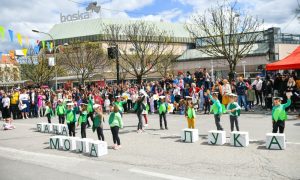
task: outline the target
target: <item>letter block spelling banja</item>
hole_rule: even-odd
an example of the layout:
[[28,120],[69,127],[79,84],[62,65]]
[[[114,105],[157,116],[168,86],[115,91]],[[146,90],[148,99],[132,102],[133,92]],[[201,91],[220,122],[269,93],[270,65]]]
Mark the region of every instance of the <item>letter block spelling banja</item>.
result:
[[199,136],[198,129],[193,129],[185,128],[187,129],[183,129],[181,135],[181,140],[184,142],[191,143],[195,142],[199,140]]
[[230,143],[232,146],[239,147],[247,147],[249,144],[249,134],[248,132],[234,131],[232,133],[231,131],[230,138]]
[[42,132],[47,133],[52,133],[53,129],[53,128],[52,124],[45,124],[44,127],[44,131]]
[[37,131],[40,132],[44,132],[45,128],[45,125],[48,123],[37,123]]
[[90,141],[89,144],[89,148],[90,156],[98,157],[108,154],[107,142],[103,141],[102,141],[96,140],[98,141]]
[[208,132],[208,144],[215,145],[222,145],[226,143],[226,132],[224,131],[214,130],[212,130]]
[[284,150],[286,148],[285,135],[286,134],[271,133],[267,133],[266,136],[266,147],[267,149],[271,149]]
[[64,124],[59,125],[61,126],[61,133],[59,134],[66,136],[68,136],[68,126]]
[[59,124],[52,124],[53,131],[51,132],[54,134],[61,134],[61,125]]
[[88,138],[85,138],[81,139],[77,139],[76,142],[76,152],[83,153],[89,153],[89,142],[93,141],[93,140]]

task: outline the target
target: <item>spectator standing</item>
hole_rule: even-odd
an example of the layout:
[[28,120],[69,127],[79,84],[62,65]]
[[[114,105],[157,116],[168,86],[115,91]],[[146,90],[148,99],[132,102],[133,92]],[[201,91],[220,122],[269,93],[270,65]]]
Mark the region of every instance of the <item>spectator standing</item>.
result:
[[245,82],[243,81],[243,77],[239,77],[238,80],[238,81],[236,85],[236,90],[238,97],[238,103],[241,108],[242,106],[243,104],[246,112],[247,111],[248,111],[246,99],[246,92],[247,88]]

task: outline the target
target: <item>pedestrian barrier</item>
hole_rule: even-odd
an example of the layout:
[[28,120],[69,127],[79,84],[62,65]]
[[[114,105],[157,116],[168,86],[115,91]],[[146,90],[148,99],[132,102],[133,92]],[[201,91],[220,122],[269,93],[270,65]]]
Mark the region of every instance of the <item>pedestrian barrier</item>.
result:
[[68,126],[64,124],[58,124],[42,123],[37,123],[37,131],[39,132],[46,133],[50,133],[60,135],[68,136]]
[[90,155],[88,156],[96,157],[100,157],[104,155],[108,154],[108,150],[107,142],[96,140],[95,142],[93,139],[85,138],[82,139],[78,137],[70,137],[58,135],[50,137],[50,149],[57,149],[57,150],[61,149],[67,151],[75,151],[79,153],[84,153]]
[[222,145],[226,143],[226,132],[224,131],[216,130],[212,130],[208,132],[208,144],[215,145]]
[[183,142],[192,143],[193,143],[199,140],[199,136],[198,129],[192,129],[186,128],[182,130],[181,139]]
[[247,147],[249,144],[249,133],[247,132],[237,131],[233,131],[232,133],[231,131],[230,138],[230,143],[232,146],[239,147]]
[[285,135],[286,134],[271,133],[267,133],[266,136],[266,147],[267,149],[271,149],[284,150],[286,148]]

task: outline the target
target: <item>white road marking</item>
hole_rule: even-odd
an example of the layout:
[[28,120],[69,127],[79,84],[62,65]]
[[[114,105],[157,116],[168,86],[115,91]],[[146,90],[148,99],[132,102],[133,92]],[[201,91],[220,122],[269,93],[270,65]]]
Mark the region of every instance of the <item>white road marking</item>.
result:
[[146,171],[138,169],[132,168],[134,169],[129,169],[130,172],[139,173],[137,174],[142,174],[146,175],[160,178],[164,179],[177,180],[192,180],[192,179],[180,177],[171,175],[164,174],[148,171]]

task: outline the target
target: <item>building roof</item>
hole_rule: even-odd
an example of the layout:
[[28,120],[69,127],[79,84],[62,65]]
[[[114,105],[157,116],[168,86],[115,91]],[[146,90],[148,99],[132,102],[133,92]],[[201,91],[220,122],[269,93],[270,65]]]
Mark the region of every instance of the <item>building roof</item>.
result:
[[[205,59],[216,58],[218,57],[214,57],[210,56],[209,55],[204,53],[199,50],[195,49],[189,49],[185,51],[177,60],[181,61],[188,60]],[[257,55],[266,54],[268,51],[269,50],[268,45],[267,43],[257,43],[259,44],[254,44],[249,53],[247,54],[252,55]]]
[[[69,22],[57,24],[54,25],[49,32],[49,34],[51,34],[54,39],[64,39],[71,38],[88,36],[95,35],[104,34],[102,27],[103,24],[118,24],[123,25],[132,23],[137,21],[138,20],[122,19],[108,19],[99,18],[95,19],[91,19],[76,21]],[[189,32],[185,29],[184,24],[178,23],[165,22],[145,21],[155,24],[158,28],[166,31],[170,33],[175,37],[182,38],[190,38]],[[50,40],[48,36],[44,36],[44,40]]]

